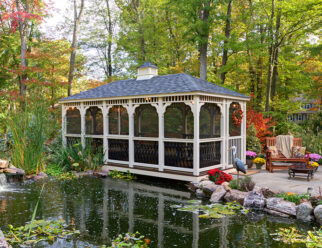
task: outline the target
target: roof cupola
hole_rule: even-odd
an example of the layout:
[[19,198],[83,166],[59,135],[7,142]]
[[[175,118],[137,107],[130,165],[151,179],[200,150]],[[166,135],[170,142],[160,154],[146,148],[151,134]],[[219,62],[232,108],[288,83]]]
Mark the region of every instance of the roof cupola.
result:
[[149,62],[147,62],[138,67],[137,80],[142,80],[151,79],[153,77],[158,75],[158,67],[153,64]]

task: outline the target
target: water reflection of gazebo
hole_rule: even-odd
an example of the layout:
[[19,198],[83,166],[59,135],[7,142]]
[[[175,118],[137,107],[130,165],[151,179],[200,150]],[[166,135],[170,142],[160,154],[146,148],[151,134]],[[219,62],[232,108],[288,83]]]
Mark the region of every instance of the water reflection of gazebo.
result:
[[[62,99],[62,132],[64,144],[72,144],[80,141],[84,147],[89,140],[93,147],[103,146],[104,154],[104,161],[110,168],[145,175],[183,180],[196,180],[211,168],[228,168],[233,162],[227,148],[232,145],[237,145],[237,155],[245,161],[246,135],[246,125],[245,121],[247,96],[194,77],[184,73],[159,76],[157,74],[158,68],[150,63],[146,63],[138,68],[137,79],[122,80],[114,82]],[[240,126],[232,120],[242,112],[243,117]]]

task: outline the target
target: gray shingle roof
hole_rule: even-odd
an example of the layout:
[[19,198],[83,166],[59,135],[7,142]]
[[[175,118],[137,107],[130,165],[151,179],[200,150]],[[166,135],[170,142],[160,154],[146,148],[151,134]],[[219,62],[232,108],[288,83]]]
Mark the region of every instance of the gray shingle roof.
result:
[[156,76],[146,80],[140,80],[132,79],[116,81],[74,95],[61,99],[61,101],[72,100],[89,99],[130,96],[151,95],[158,94],[179,93],[198,92],[213,93],[223,95],[246,98],[250,98],[248,96],[208,82],[184,73],[174,74],[160,76]]
[[158,68],[158,67],[150,62],[145,62],[145,63],[138,67],[139,68],[146,68],[147,67]]

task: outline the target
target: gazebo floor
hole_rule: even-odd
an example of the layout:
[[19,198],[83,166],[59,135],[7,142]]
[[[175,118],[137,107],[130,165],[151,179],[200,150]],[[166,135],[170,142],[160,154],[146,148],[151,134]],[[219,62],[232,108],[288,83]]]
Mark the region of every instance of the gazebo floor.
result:
[[129,171],[131,173],[139,175],[149,176],[154,177],[158,177],[172,179],[183,181],[196,182],[200,181],[202,178],[206,177],[206,171],[201,172],[199,176],[194,176],[192,172],[185,172],[181,171],[169,170],[160,171],[156,168],[150,168],[136,165],[132,168],[125,164],[111,163],[109,162],[107,165],[110,170],[115,170],[123,172]]

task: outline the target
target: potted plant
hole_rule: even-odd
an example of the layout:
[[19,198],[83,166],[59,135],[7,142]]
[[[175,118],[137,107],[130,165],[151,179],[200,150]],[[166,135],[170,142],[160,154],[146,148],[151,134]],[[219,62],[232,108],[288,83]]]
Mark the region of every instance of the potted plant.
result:
[[263,158],[258,157],[254,159],[253,163],[257,164],[256,165],[257,170],[258,169],[262,169],[260,168],[265,164],[266,160]]
[[255,159],[257,155],[257,153],[256,152],[250,151],[246,151],[246,163],[248,167],[248,168],[252,168],[253,164],[254,157]]
[[313,167],[315,169],[315,173],[316,172],[319,166],[319,163],[318,162],[310,161],[309,164],[309,166]]
[[309,165],[315,168],[315,170],[316,172],[318,168],[322,161],[322,156],[318,154],[314,153],[310,153],[312,154],[309,154],[309,158],[310,160]]

